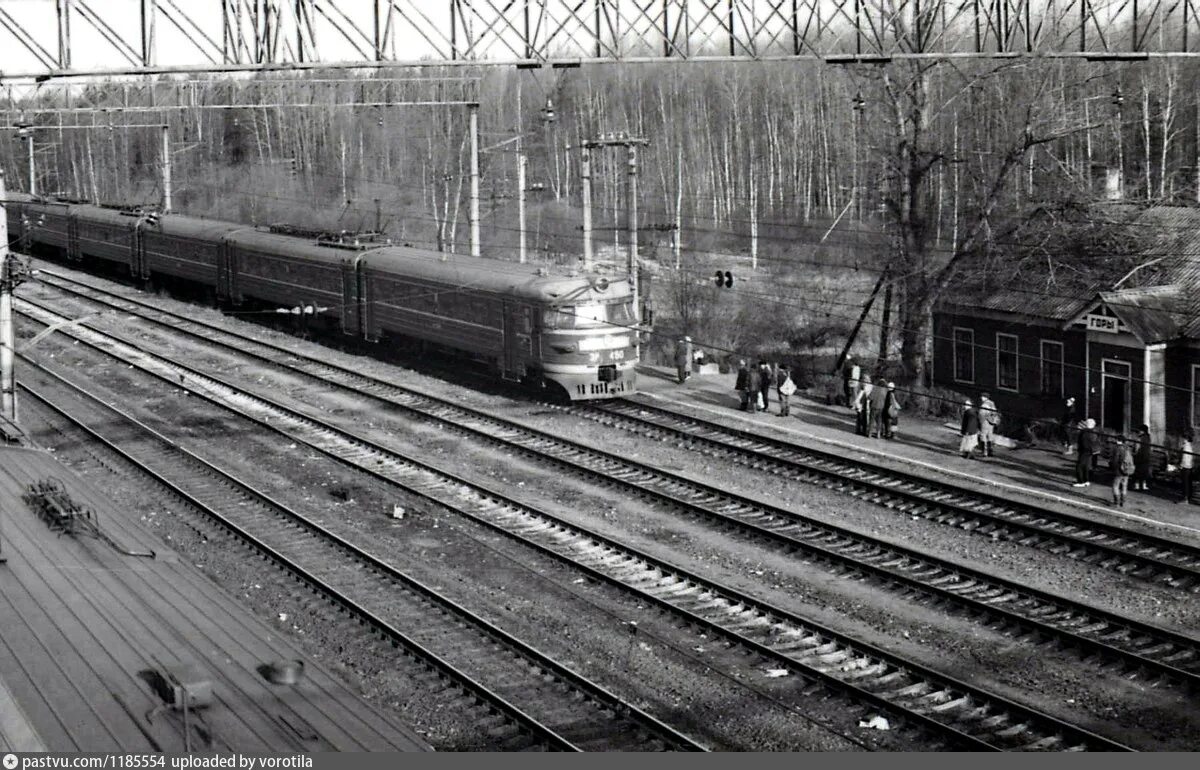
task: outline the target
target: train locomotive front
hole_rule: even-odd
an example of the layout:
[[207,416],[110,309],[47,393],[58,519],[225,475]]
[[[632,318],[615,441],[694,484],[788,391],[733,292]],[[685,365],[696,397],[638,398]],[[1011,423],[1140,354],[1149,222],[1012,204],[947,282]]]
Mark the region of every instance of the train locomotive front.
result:
[[541,318],[543,378],[561,387],[571,400],[588,400],[631,394],[636,390],[637,334],[632,288],[628,279],[614,280],[595,275],[587,275],[574,279],[579,285],[564,293],[546,299]]

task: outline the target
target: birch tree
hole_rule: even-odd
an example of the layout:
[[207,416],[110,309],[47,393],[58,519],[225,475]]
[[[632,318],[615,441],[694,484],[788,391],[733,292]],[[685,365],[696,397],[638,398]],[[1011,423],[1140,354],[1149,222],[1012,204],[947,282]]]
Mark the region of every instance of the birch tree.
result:
[[[883,202],[893,247],[884,267],[895,280],[899,291],[899,333],[904,374],[910,381],[923,382],[927,365],[926,348],[934,305],[992,242],[1006,238],[1012,230],[996,217],[1009,198],[1009,187],[1034,148],[1073,135],[1086,127],[1072,113],[1065,115],[1046,97],[1054,71],[1032,64],[962,64],[916,59],[894,63],[880,72],[867,74],[864,79],[873,85],[878,98],[877,158],[885,177]],[[964,181],[963,204],[958,214],[958,236],[952,244],[935,238],[939,213],[934,188],[938,172],[949,163],[960,170]],[[958,113],[961,103],[978,134],[973,141],[959,136],[960,148],[954,149],[955,133],[944,125]]]

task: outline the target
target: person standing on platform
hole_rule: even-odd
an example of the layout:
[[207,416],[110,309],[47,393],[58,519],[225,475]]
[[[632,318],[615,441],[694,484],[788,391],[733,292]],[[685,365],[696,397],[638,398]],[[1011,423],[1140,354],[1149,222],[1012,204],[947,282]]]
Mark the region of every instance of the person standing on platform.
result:
[[1000,422],[1000,416],[995,404],[990,398],[990,394],[984,393],[980,397],[979,415],[981,428],[980,433],[980,452],[982,456],[991,457],[993,452],[994,433]]
[[967,399],[964,403],[964,409],[962,417],[960,451],[963,458],[972,458],[974,450],[978,444],[980,428],[980,419],[971,400]]
[[678,340],[675,352],[675,361],[677,372],[678,384],[683,384],[690,374],[690,369],[692,361],[692,341],[689,335]]
[[1112,484],[1113,500],[1113,506],[1124,507],[1130,478],[1136,469],[1134,454],[1128,441],[1122,436],[1118,436],[1113,447],[1112,467],[1114,476]]
[[740,409],[746,411],[748,407],[749,393],[749,373],[745,360],[739,360],[737,374],[735,384],[735,388],[738,392],[740,397]]
[[1135,440],[1134,455],[1135,469],[1132,481],[1134,490],[1147,491],[1149,487],[1149,482],[1152,476],[1153,456],[1153,446],[1148,425],[1142,425]]
[[852,405],[856,413],[856,433],[865,436],[869,434],[871,422],[871,400],[872,386],[868,378],[864,377],[856,383],[856,394]]
[[1074,431],[1078,421],[1078,411],[1075,397],[1068,397],[1065,402],[1063,411],[1060,421],[1060,430],[1065,454],[1071,454],[1075,448],[1075,440]]
[[853,408],[853,401],[855,394],[853,389],[859,378],[860,374],[857,367],[854,363],[852,356],[847,355],[842,368],[842,383],[844,402],[847,406]]
[[764,360],[760,364],[760,390],[762,399],[761,408],[764,411],[768,411],[769,405],[769,394],[772,386],[775,381],[771,366],[768,362]]
[[1182,488],[1182,498],[1177,502],[1190,505],[1193,492],[1193,474],[1195,470],[1194,431],[1189,427],[1184,433],[1181,448],[1180,475]]
[[875,382],[870,399],[871,419],[869,431],[869,437],[883,438],[885,433],[885,425],[888,418],[885,407],[887,399],[887,381],[880,376]]
[[760,365],[756,364],[752,364],[749,369],[748,382],[747,387],[749,404],[748,409],[752,414],[762,408],[761,399],[761,394],[762,386]]
[[895,386],[895,382],[888,382],[886,386],[887,390],[883,410],[884,415],[883,430],[883,438],[890,440],[894,438],[894,430],[898,422],[898,418],[901,407],[896,396]]
[[781,365],[779,370],[778,381],[778,393],[780,404],[780,409],[779,416],[784,417],[790,416],[790,397],[797,389],[795,384],[790,375],[790,368],[786,365]]
[[1100,454],[1100,439],[1095,430],[1095,420],[1089,417],[1084,423],[1076,442],[1077,453],[1076,462],[1076,481],[1073,486],[1082,488],[1090,486],[1091,472],[1093,468],[1093,457]]

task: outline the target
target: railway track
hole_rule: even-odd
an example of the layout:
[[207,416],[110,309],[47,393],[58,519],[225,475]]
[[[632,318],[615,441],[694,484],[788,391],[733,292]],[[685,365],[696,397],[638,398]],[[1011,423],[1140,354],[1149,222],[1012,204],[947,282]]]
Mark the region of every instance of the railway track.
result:
[[43,368],[58,388],[71,391],[88,401],[83,414],[74,414],[44,392],[23,384],[22,389],[42,406],[109,451],[114,452],[242,540],[405,651],[433,674],[418,677],[435,691],[441,704],[479,727],[504,750],[547,748],[558,750],[704,750],[700,745],[385,562],[210,462],[195,455],[103,399]]
[[[171,361],[84,326],[65,333],[177,386],[181,379],[192,392],[297,441],[517,539],[667,610],[682,622],[709,629],[734,642],[862,704],[894,713],[954,746],[974,749],[1123,750],[1127,747],[1043,713],[939,673],[775,607],[513,499],[505,493],[450,474],[261,396],[256,396],[179,363]],[[47,310],[34,311],[43,323],[60,323],[62,318]]]
[[[190,332],[208,344],[222,345],[242,355],[367,396],[417,416],[524,453],[542,462],[551,461],[573,474],[709,520],[761,540],[783,551],[800,553],[838,573],[973,617],[1012,637],[1046,637],[1095,660],[1106,669],[1125,676],[1170,681],[1192,689],[1200,686],[1200,640],[1133,620],[1094,607],[811,518],[565,439],[452,402],[417,392],[210,325],[203,325],[202,333]],[[141,312],[157,311],[172,321],[149,319],[167,325],[195,322],[113,294],[116,306]],[[624,402],[615,408],[623,412],[634,407]],[[753,441],[760,437],[748,433],[743,439]]]
[[893,509],[986,536],[1005,539],[1148,580],[1159,580],[1180,588],[1200,592],[1200,548],[1012,500],[899,470],[875,466],[866,461],[715,423],[640,399],[618,399],[602,405],[590,405],[577,410],[599,422],[622,427],[652,437],[682,440],[710,454],[790,478],[837,489]]

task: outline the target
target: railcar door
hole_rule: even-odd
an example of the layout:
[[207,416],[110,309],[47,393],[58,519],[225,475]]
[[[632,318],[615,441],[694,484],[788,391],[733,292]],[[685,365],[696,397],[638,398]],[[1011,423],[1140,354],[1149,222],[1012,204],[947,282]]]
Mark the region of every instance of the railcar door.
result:
[[217,282],[217,297],[221,300],[234,301],[235,246],[229,241],[229,233],[221,239],[218,249]]
[[347,335],[359,336],[362,332],[361,325],[360,304],[361,298],[359,289],[360,285],[358,266],[359,259],[355,257],[342,259],[341,270],[342,292],[342,332]]
[[504,301],[504,335],[502,369],[503,376],[516,379],[525,374],[524,362],[530,357],[532,346],[532,314],[530,306],[508,301]]
[[67,207],[63,217],[63,222],[66,232],[67,248],[66,250],[68,259],[74,261],[82,261],[82,254],[79,236],[79,229],[77,217]]
[[131,271],[135,278],[150,279],[150,273],[144,241],[144,230],[151,225],[144,221],[134,221],[132,226],[131,239],[132,256]]
[[18,250],[26,254],[31,253],[31,246],[32,242],[31,233],[31,224],[28,211],[24,205],[16,203],[8,203],[8,210],[11,212],[15,211],[16,217],[10,217],[10,222],[16,225],[17,241]]

